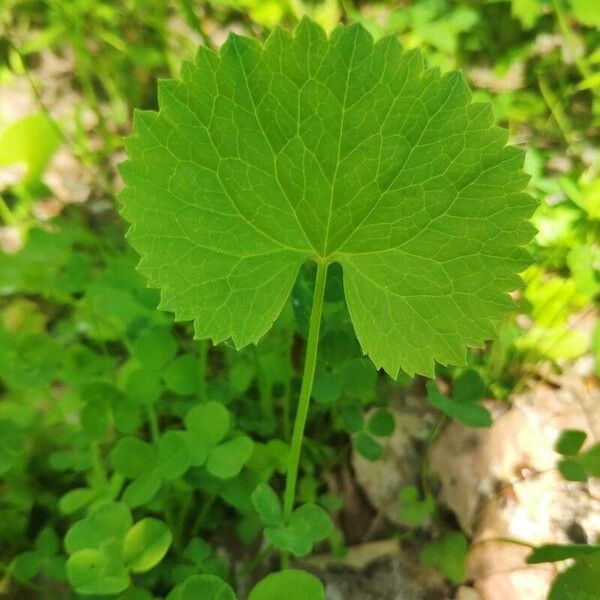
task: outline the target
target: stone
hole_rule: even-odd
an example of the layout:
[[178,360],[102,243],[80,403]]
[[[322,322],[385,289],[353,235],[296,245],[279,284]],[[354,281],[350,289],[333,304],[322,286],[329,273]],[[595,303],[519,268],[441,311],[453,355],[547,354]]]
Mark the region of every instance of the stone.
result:
[[596,443],[600,429],[600,391],[596,380],[567,375],[551,384],[536,383],[532,390],[513,397],[510,405],[491,402],[486,403],[495,418],[490,429],[472,429],[455,422],[450,424],[438,439],[430,453],[430,472],[440,483],[439,502],[453,511],[462,529],[472,538],[473,545],[467,561],[468,576],[483,600],[545,600],[556,570],[554,565],[525,565],[525,559],[531,549],[526,544],[595,542],[600,536],[600,496],[592,479],[589,484],[564,481],[555,467],[559,457],[553,447],[564,429],[579,429],[587,432],[586,446]]
[[357,482],[373,507],[391,521],[400,524],[398,492],[402,487],[419,483],[424,448],[429,433],[439,419],[439,413],[432,409],[424,398],[415,396],[408,396],[391,404],[390,409],[394,415],[395,429],[390,438],[378,438],[378,442],[383,446],[383,456],[375,462],[369,461],[356,452],[352,453],[352,464]]

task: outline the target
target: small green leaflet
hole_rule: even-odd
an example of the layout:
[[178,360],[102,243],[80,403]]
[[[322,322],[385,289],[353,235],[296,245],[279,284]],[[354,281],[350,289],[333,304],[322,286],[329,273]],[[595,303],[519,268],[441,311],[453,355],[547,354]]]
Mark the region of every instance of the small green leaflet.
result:
[[322,583],[313,575],[305,571],[295,569],[292,569],[270,574],[262,580],[253,588],[248,597],[248,600],[278,600],[282,598],[289,600],[325,600],[325,595]]
[[490,412],[474,398],[455,397],[450,398],[440,392],[435,381],[429,381],[426,386],[428,399],[431,404],[451,418],[464,424],[470,427],[490,427],[492,424],[492,418]]
[[[248,600],[280,600],[285,597],[289,600],[324,600],[325,596],[322,583],[313,575],[305,571],[294,569],[289,569],[270,574],[256,584],[248,596]],[[216,576],[207,574],[193,575],[173,589],[167,597],[167,600],[236,600],[236,595],[230,585]]]
[[438,540],[427,542],[423,547],[421,551],[421,558],[424,564],[439,570],[451,581],[458,584],[465,580],[465,574],[466,570],[465,563],[468,550],[468,540],[461,532],[451,531],[444,534],[442,538]]
[[548,596],[548,600],[597,600],[600,587],[600,551],[586,556],[581,556],[576,560],[575,564],[558,575],[554,581]]
[[399,516],[403,523],[412,526],[418,526],[422,525],[435,513],[436,507],[434,497],[426,493],[422,499],[418,489],[415,485],[411,485],[401,488],[398,495],[399,503]]
[[578,430],[563,430],[555,445],[555,451],[560,454],[566,456],[574,456],[580,451],[586,439],[587,435],[584,431]]
[[67,579],[80,595],[93,595],[118,594],[130,586],[130,573],[144,573],[155,567],[164,557],[172,543],[172,534],[164,523],[156,519],[147,517],[133,524],[131,513],[125,504],[118,502],[110,502],[96,507],[86,517],[72,525],[65,537],[65,548],[70,555],[66,565]]
[[547,562],[556,562],[587,555],[594,554],[600,554],[600,545],[576,544],[548,544],[535,548],[526,559],[527,564],[537,564]]
[[521,170],[523,154],[506,144],[507,132],[493,126],[491,105],[475,103],[461,74],[454,72],[441,76],[436,69],[425,69],[420,51],[404,51],[394,36],[375,41],[360,24],[335,29],[329,40],[318,24],[303,18],[292,36],[277,27],[263,46],[255,40],[231,35],[218,53],[202,46],[195,61],[184,66],[181,81],[162,81],[159,85],[160,112],[136,112],[134,136],[127,141],[129,160],[120,167],[126,186],[121,195],[124,217],[130,223],[129,240],[142,257],[138,268],[161,293],[161,308],[175,313],[177,320],[195,320],[195,337],[219,342],[231,338],[238,348],[260,340],[281,312],[302,264],[309,260],[341,264],[348,308],[359,342],[376,365],[395,377],[400,370],[433,376],[434,362],[464,364],[465,346],[479,346],[494,333],[495,322],[512,305],[507,293],[521,285],[517,273],[529,263],[524,247],[534,232],[528,221],[536,202],[522,191],[528,178]]
[[167,596],[167,600],[236,600],[236,595],[230,586],[218,577],[206,574],[194,575],[175,587]]
[[302,557],[309,554],[314,544],[328,537],[333,530],[333,524],[329,515],[322,507],[312,503],[304,504],[294,510],[286,524],[281,504],[276,492],[267,483],[260,483],[255,489],[251,496],[253,504],[265,526],[265,537],[277,549],[290,552],[297,556]]

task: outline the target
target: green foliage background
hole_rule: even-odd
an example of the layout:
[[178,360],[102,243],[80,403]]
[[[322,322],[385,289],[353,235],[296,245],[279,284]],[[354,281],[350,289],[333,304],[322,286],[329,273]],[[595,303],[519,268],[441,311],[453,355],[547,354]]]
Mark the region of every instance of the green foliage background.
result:
[[[445,415],[472,426],[489,426],[491,416],[477,400],[489,395],[506,402],[531,376],[558,371],[584,354],[594,356],[596,376],[600,375],[600,331],[594,321],[600,290],[600,2],[591,0],[420,0],[391,2],[235,0],[5,0],[0,6],[0,95],[19,79],[29,86],[36,109],[15,121],[0,112],[0,170],[23,164],[18,176],[0,187],[2,233],[20,239],[21,250],[0,254],[0,593],[12,598],[78,598],[101,592],[129,600],[185,596],[176,586],[195,574],[213,574],[234,584],[253,577],[268,562],[273,548],[261,546],[262,531],[288,549],[320,543],[343,554],[343,534],[325,525],[312,535],[289,538],[277,519],[277,504],[267,490],[280,490],[298,389],[315,273],[306,266],[273,330],[256,346],[238,352],[227,343],[216,347],[192,341],[192,328],[157,310],[158,296],[134,270],[137,258],[125,243],[115,197],[120,185],[114,165],[122,159],[122,137],[130,133],[133,108],[156,108],[156,78],[177,77],[182,60],[192,60],[199,43],[217,48],[230,30],[264,39],[274,25],[291,27],[306,14],[331,31],[339,21],[360,22],[375,36],[395,34],[406,48],[421,47],[429,64],[448,70],[462,68],[478,99],[491,100],[497,121],[509,130],[512,143],[525,151],[530,193],[541,203],[532,221],[539,231],[530,247],[535,263],[524,272],[525,287],[495,341],[470,355],[467,369],[437,368],[437,376],[452,385],[451,395],[429,388],[429,401]],[[346,463],[353,448],[371,461],[381,457],[381,440],[394,432],[388,399],[400,389],[425,387],[401,373],[395,382],[362,357],[343,300],[341,273],[332,267],[327,283],[322,337],[298,499],[312,510],[338,511],[341,499],[328,493],[322,475]],[[57,153],[66,148],[94,179],[89,199],[83,205],[65,204],[52,219],[40,219],[40,203],[54,197],[53,183],[44,178]],[[66,114],[56,114],[40,93],[40,66],[50,53],[70,59],[68,85],[78,98]],[[449,530],[446,538],[427,544],[419,532],[423,560],[457,583],[465,576],[461,565],[443,559],[467,551],[460,533]],[[568,480],[600,475],[599,453],[566,443],[560,470]],[[427,490],[404,489],[405,522],[410,533],[437,510]],[[575,580],[593,590],[594,555],[578,559],[575,575],[562,575],[552,599]],[[101,565],[101,576],[90,577],[90,562]]]

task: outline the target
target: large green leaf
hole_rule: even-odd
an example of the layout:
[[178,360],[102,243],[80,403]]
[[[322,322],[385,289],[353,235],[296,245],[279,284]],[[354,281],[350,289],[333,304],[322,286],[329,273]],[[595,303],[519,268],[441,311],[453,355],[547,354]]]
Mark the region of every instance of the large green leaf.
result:
[[575,17],[577,19],[589,27],[600,27],[600,3],[587,0],[569,0]]
[[126,188],[122,193],[123,215],[132,224],[128,239],[142,256],[139,269],[162,293],[161,308],[173,311],[179,320],[194,319],[196,338],[212,338],[216,343],[231,337],[238,348],[257,340],[271,327],[289,295],[300,266],[308,260],[340,263],[348,307],[361,346],[377,365],[395,376],[400,369],[432,375],[435,361],[462,364],[466,346],[477,346],[493,334],[495,322],[511,305],[507,292],[521,285],[516,273],[529,262],[522,247],[533,235],[528,220],[535,202],[521,191],[528,179],[521,170],[522,152],[506,146],[507,133],[493,126],[491,106],[474,102],[461,74],[425,69],[420,51],[405,52],[393,36],[375,42],[362,26],[338,27],[328,39],[320,27],[304,18],[292,35],[276,28],[263,47],[253,39],[231,35],[218,54],[203,46],[194,63],[184,65],[181,80],[159,83],[160,112],[137,112],[134,136],[126,143],[130,160],[121,166]]

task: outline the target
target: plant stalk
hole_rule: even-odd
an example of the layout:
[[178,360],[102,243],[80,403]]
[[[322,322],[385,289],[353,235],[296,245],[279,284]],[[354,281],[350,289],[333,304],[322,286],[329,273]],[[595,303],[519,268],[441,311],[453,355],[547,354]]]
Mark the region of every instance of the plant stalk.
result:
[[0,219],[7,225],[13,225],[17,223],[17,219],[16,218],[4,199],[0,193]]
[[294,423],[289,455],[284,496],[284,520],[288,522],[293,510],[301,450],[314,378],[324,295],[328,263],[318,262],[316,278],[306,349],[304,369],[298,407]]
[[198,361],[198,386],[197,397],[200,402],[204,402],[207,396],[206,389],[207,368],[208,354],[208,340],[205,339],[200,341],[198,345],[199,354]]
[[148,405],[148,419],[150,427],[151,438],[153,443],[157,444],[160,438],[160,430],[157,413],[153,404]]

